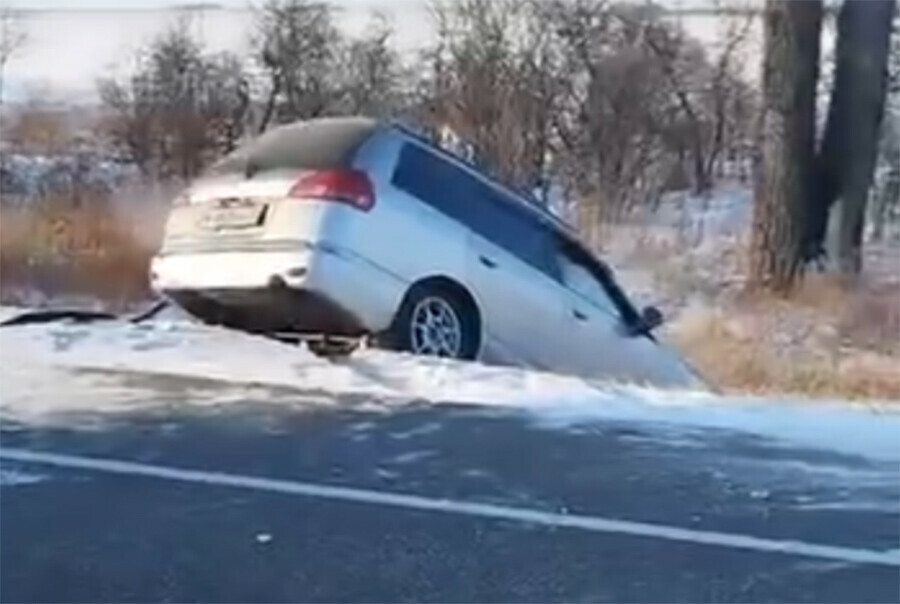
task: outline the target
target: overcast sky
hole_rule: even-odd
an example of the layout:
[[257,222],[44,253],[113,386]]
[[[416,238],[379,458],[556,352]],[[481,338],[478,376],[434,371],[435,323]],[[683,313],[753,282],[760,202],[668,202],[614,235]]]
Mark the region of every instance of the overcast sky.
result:
[[[162,31],[174,20],[176,13],[173,9],[186,3],[173,0],[0,0],[2,4],[24,10],[20,17],[27,36],[27,44],[7,63],[4,96],[13,100],[36,95],[89,101],[94,94],[97,79],[111,72],[122,72],[128,69],[137,49]],[[375,10],[392,13],[397,32],[396,45],[405,52],[426,41],[430,34],[422,0],[334,0],[340,26],[350,32],[362,30]],[[215,3],[225,9],[201,11],[194,21],[195,32],[211,51],[227,50],[242,54],[248,50],[251,21],[248,2],[241,0],[219,0]]]
[[[21,20],[27,35],[27,43],[6,65],[4,96],[12,100],[21,100],[33,96],[85,101],[94,99],[97,79],[111,73],[122,73],[128,70],[137,50],[173,22],[176,14],[173,8],[186,5],[185,0],[0,0],[1,5],[23,10]],[[350,34],[362,31],[376,9],[392,18],[396,31],[395,44],[402,53],[410,53],[427,42],[432,33],[426,11],[426,0],[330,0],[338,9],[338,24]],[[249,3],[245,0],[218,0],[209,4],[219,5],[220,9],[202,11],[194,21],[195,32],[210,51],[227,50],[241,54],[247,52],[251,25]],[[692,24],[685,23],[694,34],[713,39],[717,28],[714,19],[702,18]],[[703,0],[682,0],[693,3]]]

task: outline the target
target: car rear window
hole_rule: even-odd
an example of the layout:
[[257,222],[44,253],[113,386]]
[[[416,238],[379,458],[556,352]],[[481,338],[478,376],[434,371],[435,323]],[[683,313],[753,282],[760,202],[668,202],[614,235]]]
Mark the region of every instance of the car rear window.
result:
[[209,168],[211,174],[226,174],[288,169],[325,169],[347,166],[359,146],[369,138],[377,127],[377,121],[365,118],[324,118],[314,120],[298,122],[273,128],[257,138],[243,145]]

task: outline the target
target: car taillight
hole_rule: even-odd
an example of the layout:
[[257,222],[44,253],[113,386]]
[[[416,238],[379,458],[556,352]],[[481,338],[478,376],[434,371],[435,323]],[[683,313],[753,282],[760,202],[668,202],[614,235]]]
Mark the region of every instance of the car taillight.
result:
[[288,196],[294,198],[309,198],[328,201],[336,201],[345,203],[364,211],[370,210],[375,205],[375,196],[374,189],[370,180],[366,173],[356,170],[325,170],[311,173],[300,178],[292,187]]

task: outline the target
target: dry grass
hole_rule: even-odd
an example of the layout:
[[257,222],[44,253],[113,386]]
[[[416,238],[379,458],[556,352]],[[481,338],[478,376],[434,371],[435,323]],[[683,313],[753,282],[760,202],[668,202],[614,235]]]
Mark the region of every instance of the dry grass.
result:
[[715,312],[706,316],[680,320],[670,337],[707,380],[725,392],[761,394],[790,393],[813,397],[860,399],[900,400],[900,356],[838,346],[817,349],[781,347],[765,330],[767,325],[757,317],[741,321],[725,318]]
[[26,206],[0,206],[0,300],[9,303],[20,302],[21,295],[37,293],[47,297],[84,298],[98,300],[115,309],[120,309],[145,299],[149,293],[147,277],[149,264],[158,236],[158,226],[117,212],[111,199],[101,195],[94,195],[75,206],[70,198],[58,196],[34,200]]
[[[727,253],[707,255],[667,246],[661,254],[660,249],[643,250],[638,257],[651,272],[656,290],[671,303],[667,313],[675,318],[666,335],[713,385],[727,392],[760,394],[791,393],[814,397],[900,400],[900,257],[895,278],[888,271],[850,283],[822,275],[809,275],[795,292],[787,298],[746,292],[742,278],[742,258]],[[690,298],[695,305],[682,305]]]

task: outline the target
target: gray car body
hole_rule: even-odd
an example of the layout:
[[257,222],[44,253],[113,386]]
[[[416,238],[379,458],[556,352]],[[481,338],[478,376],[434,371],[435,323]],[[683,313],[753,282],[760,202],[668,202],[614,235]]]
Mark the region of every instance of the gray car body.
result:
[[[679,387],[699,387],[703,384],[680,356],[657,342],[606,266],[580,243],[573,230],[550,212],[481,173],[471,165],[398,124],[357,118],[334,118],[316,122],[345,129],[360,128],[364,135],[340,161],[369,177],[377,201],[368,212],[329,200],[289,198],[286,192],[308,169],[304,167],[249,168],[243,173],[219,173],[215,169],[192,184],[181,202],[172,208],[161,249],[152,262],[152,286],[178,301],[205,300],[243,309],[242,317],[302,313],[270,296],[273,285],[310,295],[339,311],[340,321],[308,311],[313,320],[302,323],[300,331],[336,331],[351,335],[378,334],[389,329],[410,287],[425,282],[449,283],[465,292],[477,311],[480,329],[479,359],[493,363],[522,365],[588,377],[607,377],[630,382]],[[264,223],[233,231],[204,228],[202,216],[223,199],[251,200],[266,206]]]

